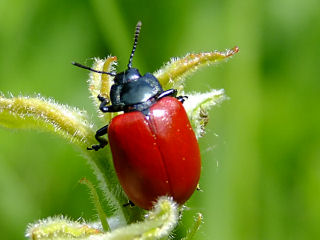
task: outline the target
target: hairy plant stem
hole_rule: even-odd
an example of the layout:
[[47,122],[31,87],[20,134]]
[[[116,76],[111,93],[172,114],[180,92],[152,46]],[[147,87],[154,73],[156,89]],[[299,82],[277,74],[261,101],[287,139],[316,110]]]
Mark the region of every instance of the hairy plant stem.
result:
[[110,150],[109,150],[92,151],[94,152],[85,150],[86,157],[88,158],[91,165],[94,170],[96,175],[99,182],[99,186],[103,193],[106,200],[106,206],[105,206],[108,219],[112,216],[117,216],[120,225],[125,225],[129,224],[138,220],[142,220],[145,211],[139,208],[124,207],[123,205],[128,202],[128,198],[125,195],[119,183],[112,163],[111,158]]
[[85,178],[80,179],[80,183],[86,185],[88,188],[93,202],[96,210],[100,219],[103,229],[106,232],[110,230],[109,224],[108,224],[106,219],[107,219],[106,215],[102,207],[100,199],[95,187],[92,183],[92,182]]

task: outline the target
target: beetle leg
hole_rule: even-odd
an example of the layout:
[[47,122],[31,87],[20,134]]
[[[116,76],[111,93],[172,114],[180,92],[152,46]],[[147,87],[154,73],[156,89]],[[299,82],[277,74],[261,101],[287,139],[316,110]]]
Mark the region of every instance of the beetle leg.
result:
[[108,110],[109,106],[105,106],[110,102],[108,101],[107,100],[107,99],[103,97],[99,94],[97,97],[101,103],[99,109],[103,112],[108,112]]
[[160,100],[161,98],[169,96],[175,97],[178,98],[176,99],[182,103],[184,103],[184,101],[189,97],[185,96],[180,96],[176,97],[176,96],[177,94],[177,90],[175,89],[171,89],[167,90],[161,93],[157,98],[157,100]]
[[181,101],[179,102],[184,103],[185,100],[188,99],[188,96],[179,96],[177,97],[176,97],[178,101]]
[[[123,106],[121,105],[113,105],[105,106],[109,103],[105,98],[101,103],[99,109],[103,112],[116,112],[123,111]],[[103,98],[102,96],[101,99]]]
[[129,199],[128,203],[124,204],[123,203],[123,207],[127,207],[128,206],[133,207],[136,205],[131,201]]
[[157,100],[160,100],[161,98],[169,96],[176,97],[177,91],[176,89],[168,89],[170,90],[163,91],[157,98]]
[[109,103],[109,100],[108,100],[104,97],[99,94],[97,97],[100,102],[106,102],[106,104]]
[[97,151],[101,148],[102,148],[108,144],[108,141],[105,139],[101,137],[106,134],[107,134],[108,130],[108,125],[107,125],[103,127],[98,130],[97,131],[95,135],[96,140],[100,143],[96,145],[92,145],[91,147],[87,147],[87,150],[93,150]]
[[114,112],[123,111],[122,106],[114,105],[112,105],[106,106],[110,101],[104,97],[99,94],[97,97],[98,99],[101,103],[99,109],[103,112]]

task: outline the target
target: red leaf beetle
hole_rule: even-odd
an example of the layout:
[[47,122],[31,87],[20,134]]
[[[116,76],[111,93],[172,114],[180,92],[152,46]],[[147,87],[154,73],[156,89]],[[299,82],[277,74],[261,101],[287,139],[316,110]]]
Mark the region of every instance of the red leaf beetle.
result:
[[99,144],[91,146],[88,150],[99,150],[109,143],[101,136],[108,134],[115,169],[121,185],[131,202],[144,209],[150,209],[157,198],[164,195],[171,196],[177,203],[182,204],[189,199],[196,188],[199,180],[201,168],[201,161],[198,143],[182,103],[184,102],[186,96],[176,96],[177,89],[163,90],[157,78],[149,72],[142,76],[137,69],[132,67],[132,61],[136,48],[142,23],[139,21],[136,27],[134,42],[128,65],[128,69],[117,74],[95,70],[77,63],[72,64],[91,71],[114,76],[114,83],[111,88],[110,92],[111,106],[106,99],[99,94],[98,98],[101,102],[100,108],[101,112],[116,112],[123,111],[124,113],[113,118],[110,123],[97,131],[95,136]]

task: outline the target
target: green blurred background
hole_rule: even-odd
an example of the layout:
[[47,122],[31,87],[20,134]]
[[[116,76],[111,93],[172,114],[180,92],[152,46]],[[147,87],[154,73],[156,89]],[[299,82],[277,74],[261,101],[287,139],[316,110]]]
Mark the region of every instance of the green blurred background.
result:
[[[244,1],[229,0],[221,1],[214,0],[198,1],[185,0],[139,1],[110,1],[94,0],[90,1],[0,0],[0,91],[4,93],[31,95],[38,93],[64,103],[88,110],[93,117],[95,112],[88,97],[86,80],[88,73],[71,65],[72,60],[91,65],[91,57],[102,57],[112,54],[118,56],[120,69],[125,68],[131,50],[134,27],[139,19],[144,23],[134,63],[143,73],[147,71],[153,72],[172,57],[184,55],[188,52],[222,50],[238,45],[241,52],[228,62],[202,70],[187,80],[188,91],[205,91],[209,88],[224,88],[230,99],[211,111],[207,135],[200,140],[203,163],[203,171],[200,183],[203,191],[195,193],[189,203],[184,224],[192,222],[194,213],[201,211],[204,215],[204,222],[195,239],[243,240],[268,239],[320,239],[320,111],[319,106],[320,80],[319,48],[320,36],[320,5],[318,0],[300,1],[296,0]],[[81,177],[94,178],[86,162],[71,145],[52,135],[30,131],[12,131],[0,127],[0,227],[1,239],[24,239],[24,233],[27,223],[43,218],[63,213],[75,219],[81,217],[92,220],[96,217],[85,187],[77,184]]]

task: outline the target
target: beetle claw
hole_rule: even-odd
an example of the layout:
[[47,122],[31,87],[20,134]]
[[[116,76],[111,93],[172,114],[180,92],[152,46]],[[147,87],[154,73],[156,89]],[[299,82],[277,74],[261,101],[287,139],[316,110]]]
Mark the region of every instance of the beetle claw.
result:
[[100,102],[104,102],[109,103],[109,100],[104,97],[103,97],[100,93],[97,97]]
[[123,207],[129,207],[127,206],[133,207],[136,205],[131,201],[129,199],[128,203],[124,204],[123,203]]
[[103,148],[99,145],[92,145],[92,147],[87,147],[87,150],[93,150],[97,151],[101,148]]
[[182,103],[184,103],[186,99],[187,101],[188,97],[189,96],[178,96],[177,99],[179,101]]

